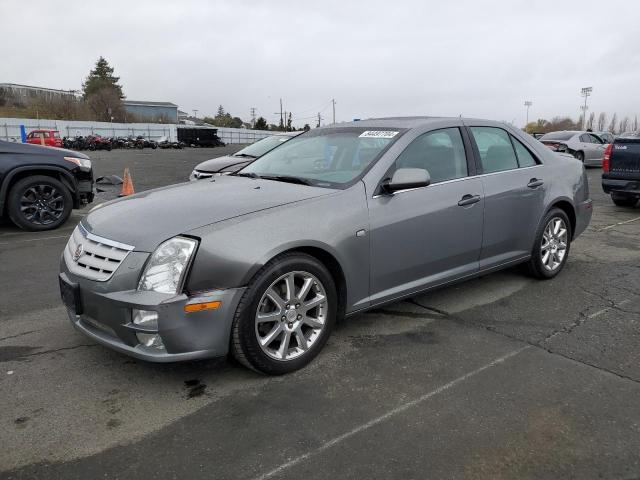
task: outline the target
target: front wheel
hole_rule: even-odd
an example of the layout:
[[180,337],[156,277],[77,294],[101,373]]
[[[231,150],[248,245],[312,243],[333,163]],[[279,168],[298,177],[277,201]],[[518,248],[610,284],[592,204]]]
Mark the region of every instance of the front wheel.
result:
[[638,200],[636,197],[627,195],[612,194],[611,197],[614,204],[618,206],[625,207],[634,207]]
[[571,225],[565,212],[557,208],[553,208],[545,217],[537,234],[532,253],[528,266],[529,272],[534,276],[541,279],[549,279],[555,277],[563,268],[567,260],[570,248],[570,244],[572,236]]
[[69,218],[72,208],[72,196],[67,187],[58,180],[47,176],[32,176],[19,180],[11,189],[8,196],[8,213],[11,220],[22,229],[30,231],[38,231],[51,230],[60,226]]
[[305,366],[320,352],[327,340],[335,323],[337,312],[337,296],[335,284],[331,275],[324,265],[312,256],[295,252],[282,255],[266,264],[249,284],[237,308],[232,329],[231,349],[236,359],[245,366],[263,373],[277,375],[292,372]]

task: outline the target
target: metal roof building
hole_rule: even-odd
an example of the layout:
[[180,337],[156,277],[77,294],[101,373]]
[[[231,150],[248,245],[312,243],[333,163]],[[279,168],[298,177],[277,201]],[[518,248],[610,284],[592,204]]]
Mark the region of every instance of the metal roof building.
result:
[[160,121],[164,123],[178,123],[178,106],[170,102],[138,101],[125,99],[123,101],[123,105],[127,113],[133,114],[141,118],[154,123]]

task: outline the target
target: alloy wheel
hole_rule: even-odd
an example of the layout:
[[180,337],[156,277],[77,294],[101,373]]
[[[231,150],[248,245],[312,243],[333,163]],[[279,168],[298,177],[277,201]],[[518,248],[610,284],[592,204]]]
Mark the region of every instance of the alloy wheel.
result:
[[553,217],[547,224],[544,230],[541,245],[541,258],[544,268],[548,271],[555,271],[562,263],[565,257],[567,249],[568,230],[564,220],[558,217]]
[[38,225],[49,225],[59,220],[64,212],[64,198],[62,193],[58,191],[56,187],[46,184],[32,185],[25,189],[20,199],[20,211],[28,222]]
[[304,355],[316,342],[320,338],[327,320],[328,304],[327,295],[324,287],[317,277],[307,272],[301,271],[287,272],[271,283],[261,298],[255,316],[255,331],[257,340],[263,352],[273,359],[281,361],[288,361]]

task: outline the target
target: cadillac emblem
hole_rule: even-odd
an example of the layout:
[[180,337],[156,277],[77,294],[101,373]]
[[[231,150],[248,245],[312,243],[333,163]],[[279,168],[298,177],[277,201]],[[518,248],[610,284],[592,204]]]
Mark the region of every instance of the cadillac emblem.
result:
[[83,246],[80,242],[77,247],[73,255],[73,261],[77,263],[83,254],[84,250],[83,251]]

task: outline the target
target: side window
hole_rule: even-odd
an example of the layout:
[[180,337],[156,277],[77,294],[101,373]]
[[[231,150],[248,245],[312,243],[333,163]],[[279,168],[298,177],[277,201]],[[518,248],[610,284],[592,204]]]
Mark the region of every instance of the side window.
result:
[[50,135],[49,132],[42,132],[41,135],[45,138],[49,138]]
[[484,173],[491,173],[519,168],[517,158],[508,134],[506,131],[495,127],[471,127],[470,130],[478,148]]
[[601,139],[598,137],[594,135],[590,135],[591,141],[591,143],[597,144],[601,144],[603,143]]
[[468,176],[468,172],[466,156],[462,138],[458,128],[447,128],[426,133],[415,139],[400,155],[396,161],[396,168],[418,168],[425,169],[430,173],[431,183],[435,183]]
[[512,141],[515,149],[518,161],[520,167],[528,167],[533,166],[537,164],[536,160],[526,147],[518,140],[515,137],[511,136]]
[[590,137],[586,134],[582,134],[581,136],[580,134],[579,140],[584,143],[591,143]]
[[35,138],[34,137],[34,133],[32,132],[28,134],[27,137],[29,139]]

